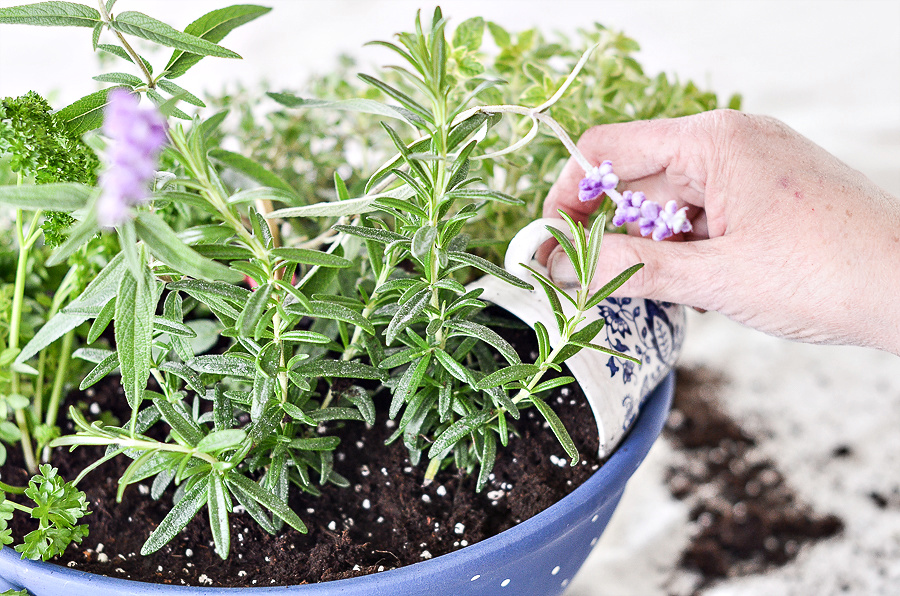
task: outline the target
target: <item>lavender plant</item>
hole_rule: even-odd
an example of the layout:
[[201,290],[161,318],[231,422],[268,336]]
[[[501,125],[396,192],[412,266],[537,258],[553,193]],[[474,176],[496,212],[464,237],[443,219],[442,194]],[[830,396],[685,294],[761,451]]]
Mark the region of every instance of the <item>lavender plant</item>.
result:
[[[172,100],[194,98],[170,82],[204,55],[233,56],[216,44],[228,31],[266,11],[258,7],[229,7],[205,15],[180,32],[137,12],[111,16],[112,0],[96,9],[60,1],[0,10],[0,22],[92,26],[96,37],[107,27],[119,38],[123,51],[144,76],[113,74],[101,78],[130,88],[89,96],[92,109],[68,128],[80,134],[104,121],[100,134],[88,135],[105,160],[98,186],[75,182],[0,187],[0,202],[39,214],[48,209],[69,213],[77,222],[49,261],[59,263],[77,252],[98,233],[117,238],[121,251],[13,357],[18,368],[75,328],[90,322],[84,343],[73,355],[94,365],[79,385],[84,390],[118,370],[131,418],[119,425],[87,420],[76,407],[68,412],[78,432],[52,440],[51,447],[104,446],[105,454],[63,489],[58,516],[69,525],[43,541],[27,539],[22,552],[49,556],[59,551],[57,536],[79,538],[77,484],[102,463],[118,456],[132,460],[119,480],[119,499],[133,483],[149,481],[151,498],[172,498],[173,506],[142,547],[143,555],[157,551],[206,508],[216,552],[224,559],[230,550],[229,514],[239,504],[270,534],[288,525],[304,533],[306,525],[288,505],[291,489],[317,494],[322,484],[348,485],[335,466],[335,424],[375,424],[377,396],[387,395],[387,415],[398,422],[390,441],[403,441],[413,465],[424,465],[426,483],[447,466],[477,474],[477,490],[485,486],[500,449],[508,444],[523,409],[534,408],[544,417],[575,466],[578,450],[543,395],[572,377],[545,378],[583,348],[634,360],[594,341],[604,322],[584,323],[584,315],[640,269],[639,263],[591,293],[606,219],[600,216],[588,231],[564,215],[571,234],[550,229],[574,263],[581,287],[571,296],[537,272],[532,272],[554,309],[561,341],[552,347],[546,327],[537,324],[538,358],[526,363],[491,326],[478,290],[469,290],[457,277],[470,269],[525,289],[533,286],[470,250],[479,241],[467,232],[493,203],[521,209],[523,200],[483,184],[476,167],[523,150],[545,129],[585,167],[585,199],[606,195],[633,210],[635,195],[619,195],[611,164],[588,164],[550,111],[573,85],[595,48],[591,46],[552,92],[533,106],[487,103],[503,82],[482,74],[471,21],[448,42],[440,9],[425,23],[417,16],[414,32],[397,34],[397,42],[376,42],[398,55],[404,65],[391,67],[390,81],[361,74],[362,81],[390,99],[305,99],[289,93],[268,94],[289,109],[332,109],[377,115],[392,152],[354,195],[334,173],[334,201],[318,202],[256,162],[215,145],[224,116],[165,123],[160,113],[179,117]],[[176,48],[171,60],[157,77],[124,39],[128,33]],[[683,213],[647,211],[645,218],[673,233],[684,231]],[[198,321],[213,321],[225,348],[198,343]],[[508,115],[522,118],[530,126],[520,139],[499,134]],[[160,111],[143,109],[136,96],[144,93]],[[6,499],[0,513],[25,507]],[[42,468],[44,486],[57,476]],[[156,86],[174,95],[160,102]],[[564,314],[562,300],[574,305],[574,314]],[[105,338],[111,325],[115,349]]]

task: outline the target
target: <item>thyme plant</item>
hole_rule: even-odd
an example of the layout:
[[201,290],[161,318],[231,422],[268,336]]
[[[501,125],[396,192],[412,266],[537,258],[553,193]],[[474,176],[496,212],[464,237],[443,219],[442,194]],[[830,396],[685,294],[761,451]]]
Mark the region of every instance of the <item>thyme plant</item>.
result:
[[[534,278],[553,306],[561,341],[552,347],[547,329],[537,324],[538,358],[526,363],[491,326],[480,290],[470,290],[459,280],[486,273],[528,290],[533,286],[472,251],[483,239],[470,234],[494,204],[522,210],[523,199],[490,186],[490,165],[517,154],[547,133],[585,166],[584,191],[625,204],[610,166],[587,163],[551,111],[575,85],[597,45],[592,43],[550,93],[530,105],[491,103],[504,81],[484,74],[478,53],[484,22],[465,21],[449,42],[441,9],[393,42],[377,42],[401,59],[383,78],[359,75],[374,91],[366,98],[306,99],[290,93],[268,94],[287,109],[348,111],[378,116],[388,153],[364,182],[350,185],[335,171],[333,201],[309,196],[264,165],[219,146],[224,111],[204,120],[179,111],[174,102],[203,103],[171,82],[204,56],[237,57],[217,44],[232,29],[268,11],[262,7],[234,6],[207,13],[181,32],[138,12],[111,13],[115,0],[94,7],[64,2],[45,2],[0,10],[0,22],[91,27],[94,47],[130,61],[139,74],[113,73],[97,78],[121,87],[104,89],[58,112],[70,134],[83,137],[102,155],[104,166],[98,181],[69,180],[0,187],[0,202],[33,214],[32,230],[48,210],[69,214],[74,223],[47,262],[60,263],[82,252],[95,236],[117,239],[119,252],[23,346],[5,354],[19,369],[76,328],[88,328],[74,356],[94,365],[79,385],[83,390],[118,371],[130,417],[119,425],[88,419],[75,407],[68,412],[77,432],[51,440],[50,447],[102,446],[106,453],[66,485],[47,466],[24,493],[38,503],[30,509],[7,496],[0,508],[3,524],[14,509],[51,521],[43,535],[15,547],[28,556],[57,554],[65,537],[80,540],[85,501],[75,487],[104,461],[123,456],[131,461],[119,480],[119,499],[131,484],[149,481],[151,498],[173,500],[172,508],[144,543],[143,555],[159,550],[205,508],[216,552],[225,559],[231,547],[229,516],[237,504],[273,535],[286,524],[304,533],[307,526],[288,505],[292,489],[316,495],[324,483],[346,486],[333,457],[340,440],[331,434],[338,424],[373,425],[380,414],[398,421],[391,441],[403,441],[412,464],[424,466],[426,483],[448,466],[475,474],[481,491],[524,408],[537,409],[575,465],[579,455],[563,424],[544,399],[548,390],[574,380],[569,376],[545,377],[583,348],[631,359],[594,341],[604,322],[584,323],[585,314],[640,269],[637,263],[594,293],[590,292],[606,222],[602,216],[588,230],[565,216],[569,235],[550,229],[575,264],[581,286],[571,296],[535,271]],[[175,49],[157,76],[126,40],[132,35]],[[197,335],[214,324],[217,347]],[[510,116],[529,123],[526,131],[505,124]],[[683,224],[675,212],[653,225]],[[104,31],[115,36],[118,46],[98,43]],[[40,500],[45,486],[54,486],[55,501]],[[24,492],[21,487],[0,486],[9,496]],[[151,108],[140,106],[140,95],[150,98]],[[575,307],[566,315],[562,300]]]

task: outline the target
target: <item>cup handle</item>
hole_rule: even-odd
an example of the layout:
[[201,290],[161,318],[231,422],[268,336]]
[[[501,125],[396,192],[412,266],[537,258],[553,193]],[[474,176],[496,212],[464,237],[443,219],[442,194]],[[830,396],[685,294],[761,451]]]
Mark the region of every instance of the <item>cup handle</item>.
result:
[[546,267],[540,264],[535,258],[535,253],[542,244],[553,237],[545,226],[550,226],[564,233],[567,237],[572,238],[570,229],[562,219],[554,218],[540,218],[533,221],[521,229],[510,241],[504,259],[504,267],[510,273],[524,280],[531,279],[531,272],[522,265],[525,264],[546,276],[548,272]]

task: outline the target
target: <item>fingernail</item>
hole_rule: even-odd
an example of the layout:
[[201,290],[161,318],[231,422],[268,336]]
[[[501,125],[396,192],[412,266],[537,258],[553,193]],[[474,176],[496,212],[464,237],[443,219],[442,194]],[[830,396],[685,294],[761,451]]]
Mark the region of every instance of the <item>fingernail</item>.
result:
[[561,251],[554,251],[548,261],[547,267],[550,279],[563,289],[568,289],[580,287],[580,282],[572,265],[567,255]]

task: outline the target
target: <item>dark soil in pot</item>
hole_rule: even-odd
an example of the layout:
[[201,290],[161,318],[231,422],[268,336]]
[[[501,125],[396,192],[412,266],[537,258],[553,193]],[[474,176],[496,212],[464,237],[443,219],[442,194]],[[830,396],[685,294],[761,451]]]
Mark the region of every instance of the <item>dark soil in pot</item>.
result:
[[[599,468],[597,427],[590,409],[577,386],[559,388],[550,399],[580,450],[582,461],[572,468],[546,422],[534,409],[525,410],[515,429],[522,437],[511,439],[508,448],[503,448],[487,487],[477,495],[474,490],[474,478],[461,475],[453,468],[440,472],[431,486],[423,486],[425,466],[411,467],[401,441],[385,446],[394,424],[383,414],[369,431],[354,423],[337,431],[342,441],[335,455],[335,468],[352,483],[347,490],[324,485],[320,498],[296,493],[290,504],[310,529],[305,535],[289,529],[274,537],[264,532],[245,512],[231,515],[232,549],[230,558],[224,562],[215,554],[206,513],[202,511],[173,541],[148,558],[139,554],[142,544],[172,505],[171,489],[158,502],[149,498],[149,483],[128,488],[122,503],[115,503],[118,478],[131,460],[119,457],[90,473],[78,486],[86,492],[93,513],[86,519],[91,533],[78,547],[71,547],[56,563],[94,573],[149,582],[195,585],[244,586],[286,585],[328,581],[392,569],[451,552],[501,532],[542,511],[571,492]],[[117,379],[109,379],[84,392],[74,392],[68,400],[95,415],[109,410],[122,419],[128,417]],[[52,462],[65,478],[74,478],[82,468],[103,454],[97,448],[79,448],[71,453],[57,451]],[[26,483],[24,471],[14,469],[11,460],[1,471],[6,482]],[[29,530],[27,520],[17,520],[12,535],[21,536]]]

